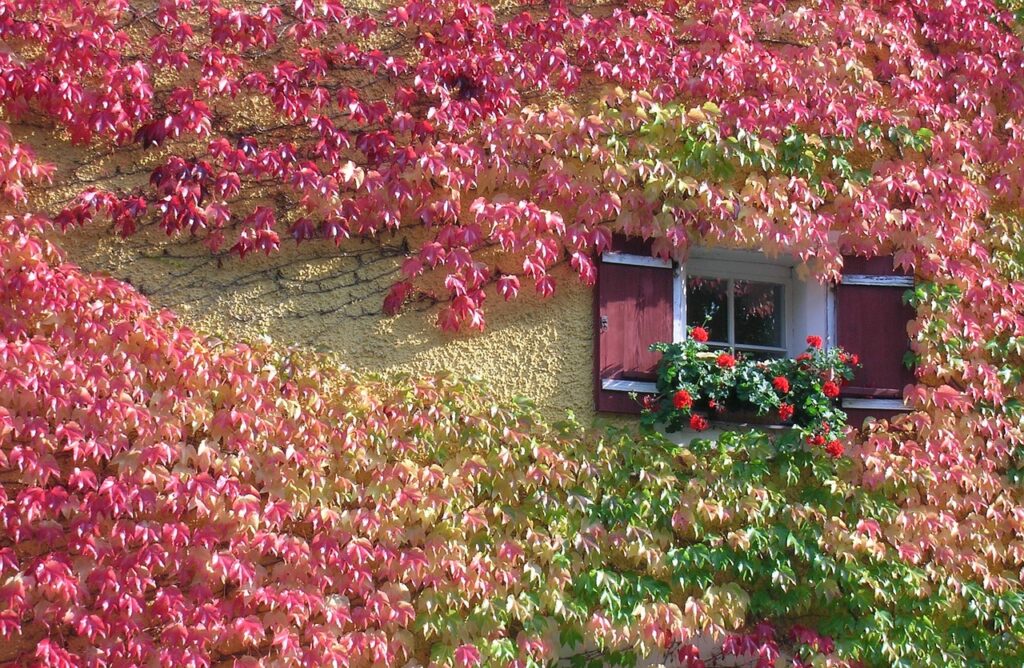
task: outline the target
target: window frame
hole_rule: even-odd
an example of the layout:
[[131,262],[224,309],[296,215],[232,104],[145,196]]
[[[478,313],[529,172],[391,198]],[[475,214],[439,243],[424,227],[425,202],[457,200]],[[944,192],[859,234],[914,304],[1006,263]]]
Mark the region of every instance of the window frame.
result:
[[[680,311],[675,315],[682,321],[684,336],[687,329],[687,279],[691,276],[728,281],[727,305],[728,341],[709,341],[709,344],[727,347],[732,350],[774,353],[786,356],[791,355],[794,338],[793,295],[793,267],[783,262],[747,261],[693,257],[681,267],[682,281],[681,289],[682,295]],[[745,281],[782,286],[782,309],[781,346],[762,346],[735,342],[735,302],[734,281]]]

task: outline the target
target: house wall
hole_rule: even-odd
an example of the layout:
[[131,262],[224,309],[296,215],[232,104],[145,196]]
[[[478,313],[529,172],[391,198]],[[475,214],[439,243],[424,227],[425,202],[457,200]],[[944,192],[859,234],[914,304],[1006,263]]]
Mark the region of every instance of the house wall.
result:
[[[551,299],[541,299],[525,284],[519,298],[508,303],[492,293],[486,303],[487,325],[485,332],[444,333],[434,324],[440,306],[429,303],[412,303],[398,316],[385,316],[382,311],[383,297],[394,280],[408,247],[402,237],[368,241],[351,240],[339,247],[330,242],[284,243],[280,252],[270,256],[250,255],[243,260],[234,255],[212,256],[206,247],[182,237],[169,240],[159,229],[145,229],[127,240],[114,236],[103,222],[91,227],[72,230],[56,238],[74,261],[91,270],[100,270],[132,283],[158,306],[171,308],[192,327],[232,340],[269,336],[283,345],[299,344],[330,356],[333,361],[360,371],[423,374],[445,372],[479,378],[504,400],[520,395],[533,400],[548,417],[560,417],[571,411],[587,425],[596,419],[593,395],[593,292],[568,271],[558,274],[558,288]],[[794,281],[796,309],[793,314],[794,351],[801,348],[805,333],[831,334],[826,318],[827,287],[815,282]],[[700,255],[705,261],[736,258],[720,252]],[[629,419],[603,414],[603,420]]]
[[296,246],[283,241],[281,253],[270,256],[225,256],[219,262],[204,246],[181,239],[168,240],[159,230],[147,230],[125,241],[98,226],[71,231],[57,239],[74,261],[89,269],[104,271],[135,285],[157,305],[173,309],[188,324],[226,339],[249,339],[267,334],[281,344],[299,344],[331,355],[335,361],[355,369],[392,374],[407,372],[419,374],[445,371],[480,377],[501,397],[524,396],[535,401],[548,416],[563,416],[570,410],[587,423],[594,419],[592,378],[593,360],[592,291],[567,272],[561,275],[555,295],[543,301],[525,286],[519,299],[507,304],[495,294],[487,299],[487,328],[483,333],[445,334],[433,324],[439,307],[431,304],[411,304],[403,313],[389,318],[382,313],[383,298],[403,259],[401,239],[378,242],[350,242],[337,249],[332,243],[314,242]]
[[[435,324],[439,306],[415,303],[394,318],[382,314],[382,302],[405,256],[401,238],[347,243],[337,249],[331,242],[309,242],[297,248],[288,238],[282,241],[281,252],[268,257],[251,255],[242,260],[235,255],[212,256],[206,247],[182,237],[171,239],[151,225],[127,240],[115,237],[105,221],[92,226],[55,235],[72,260],[89,270],[103,271],[133,284],[158,306],[172,308],[189,326],[233,340],[267,335],[281,344],[298,344],[331,355],[336,362],[360,370],[388,374],[449,372],[483,379],[501,399],[523,396],[536,402],[548,417],[564,416],[570,410],[587,425],[595,419],[593,395],[593,292],[568,271],[557,272],[558,288],[551,299],[542,299],[525,283],[519,298],[508,304],[492,292],[486,304],[487,330],[453,335],[442,332]],[[137,144],[113,148],[105,145],[71,146],[63,134],[28,124],[10,126],[17,140],[33,147],[40,159],[57,166],[52,185],[35,188],[29,195],[33,208],[56,212],[86,187],[128,192],[146,182],[150,171],[168,157],[166,149],[141,150]],[[274,116],[262,105],[254,103],[238,112],[241,123],[268,123]],[[194,151],[201,155],[204,144],[198,143]]]

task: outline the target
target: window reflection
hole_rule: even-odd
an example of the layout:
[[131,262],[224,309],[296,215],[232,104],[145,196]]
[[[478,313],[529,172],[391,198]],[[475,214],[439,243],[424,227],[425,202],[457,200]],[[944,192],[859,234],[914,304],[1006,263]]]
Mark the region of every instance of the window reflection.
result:
[[698,326],[704,327],[708,330],[710,341],[728,342],[728,294],[729,286],[727,280],[708,278],[690,275],[687,279],[687,302],[686,307],[687,325],[691,327]]
[[784,286],[780,284],[736,279],[723,279],[691,275],[686,278],[686,303],[687,327],[702,326],[708,330],[710,343],[713,347],[733,347],[755,358],[775,357],[784,352]]
[[735,343],[741,345],[752,345],[778,347],[782,347],[782,305],[783,294],[782,285],[737,280],[733,281],[735,318]]

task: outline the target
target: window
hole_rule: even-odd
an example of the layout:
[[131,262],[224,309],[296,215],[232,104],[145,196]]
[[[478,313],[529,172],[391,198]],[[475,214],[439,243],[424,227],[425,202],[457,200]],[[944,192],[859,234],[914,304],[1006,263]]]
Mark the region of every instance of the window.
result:
[[683,265],[651,257],[650,243],[617,237],[612,251],[606,252],[599,263],[595,304],[595,398],[598,411],[640,413],[641,406],[629,394],[654,392],[658,357],[648,349],[655,342],[684,339],[689,327],[701,325],[709,329],[710,345],[761,358],[795,356],[805,349],[807,334],[821,335],[828,345],[840,345],[861,357],[862,366],[853,386],[844,388],[843,405],[855,420],[863,415],[888,416],[902,408],[902,388],[914,379],[901,362],[908,346],[907,321],[915,315],[902,301],[902,293],[913,284],[913,277],[892,270],[892,257],[862,258],[846,257],[844,278],[836,287],[797,278],[798,263],[792,258],[772,259],[759,252],[696,248]]
[[685,265],[685,314],[681,314],[687,327],[702,326],[708,330],[711,346],[745,353],[749,356],[761,358],[787,356],[790,337],[787,330],[790,319],[786,311],[792,298],[791,268],[783,265],[763,263],[740,264],[736,262],[694,259]]

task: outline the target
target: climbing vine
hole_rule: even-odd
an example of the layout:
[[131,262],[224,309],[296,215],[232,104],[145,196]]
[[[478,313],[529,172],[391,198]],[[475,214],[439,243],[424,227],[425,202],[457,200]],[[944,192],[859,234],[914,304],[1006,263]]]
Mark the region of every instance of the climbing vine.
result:
[[[1021,231],[1023,54],[1014,4],[906,0],[853,3],[711,1],[508,5],[422,0],[380,6],[313,0],[266,4],[215,0],[0,0],[0,490],[0,660],[53,665],[254,663],[540,665],[567,648],[583,661],[671,651],[684,666],[721,663],[729,656],[887,666],[1020,665],[1024,514],[1021,370],[1024,335],[1024,254]],[[326,243],[426,229],[411,244],[401,280],[383,300],[388,312],[420,297],[440,301],[439,324],[446,329],[484,328],[486,297],[515,298],[523,284],[552,295],[562,263],[590,284],[595,257],[618,231],[652,238],[655,253],[682,259],[694,243],[795,253],[819,279],[835,278],[844,254],[887,255],[917,275],[911,336],[919,383],[907,393],[911,414],[843,436],[844,457],[751,434],[675,446],[653,432],[591,432],[573,424],[545,425],[529,406],[496,404],[484,389],[449,378],[385,381],[324,368],[314,357],[261,344],[218,343],[188,330],[128,286],[71,266],[57,247],[55,229],[90,224],[129,236],[146,226],[201,240],[225,262],[277,251],[283,241]],[[74,191],[50,209],[35,205],[51,183]],[[692,644],[708,634],[720,640],[712,658]],[[136,168],[119,173],[94,156],[115,156]]]
[[916,0],[854,4],[783,2],[663,2],[491,7],[482,3],[426,0],[362,7],[326,0],[271,4],[186,0],[25,4],[9,0],[0,6],[0,36],[12,49],[0,56],[0,108],[12,120],[42,119],[77,143],[100,145],[150,165],[126,181],[99,175],[55,214],[64,227],[104,218],[122,235],[154,222],[170,235],[197,236],[216,253],[274,253],[286,237],[301,242],[395,233],[426,226],[385,303],[389,311],[423,295],[447,303],[438,318],[442,328],[484,327],[487,294],[513,299],[525,279],[543,296],[556,290],[555,266],[566,260],[585,283],[594,282],[593,252],[607,248],[613,231],[655,237],[655,252],[682,258],[692,243],[723,243],[800,254],[821,277],[835,276],[842,252],[895,252],[899,265],[923,270],[935,243],[967,256],[987,211],[1021,204],[1022,55],[1012,13],[989,2],[935,3]]
[[[703,665],[694,641],[710,636],[721,640],[717,656],[873,665],[1016,665],[1024,654],[1021,591],[1009,582],[953,576],[948,567],[973,558],[949,540],[977,545],[976,559],[991,559],[992,531],[1013,532],[1013,525],[989,512],[958,523],[959,537],[933,529],[934,558],[923,560],[908,532],[916,511],[900,504],[917,487],[911,479],[864,486],[856,481],[858,461],[755,432],[677,446],[653,431],[588,431],[573,423],[546,425],[529,405],[501,406],[479,387],[444,377],[384,381],[324,367],[307,354],[259,345],[225,345],[191,332],[122,283],[78,271],[27,222],[7,220],[0,241],[0,439],[0,634],[0,659],[47,665],[254,663],[261,660],[346,665],[543,665],[562,655],[623,661],[642,653]],[[953,520],[946,510],[933,523]]]

